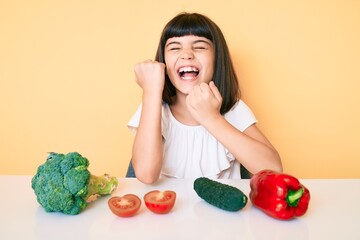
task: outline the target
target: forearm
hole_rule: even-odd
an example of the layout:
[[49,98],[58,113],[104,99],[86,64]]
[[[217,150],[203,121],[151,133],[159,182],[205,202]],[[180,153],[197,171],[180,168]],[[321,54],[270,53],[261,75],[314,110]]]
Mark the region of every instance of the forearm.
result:
[[229,150],[239,162],[247,168],[251,173],[255,173],[263,169],[270,169],[282,172],[282,164],[279,155],[270,143],[255,126],[250,126],[248,131],[246,134],[240,131],[231,125],[226,119],[219,115],[216,118],[205,123],[205,126],[212,135]]
[[162,101],[161,97],[143,93],[143,102],[141,116],[134,142],[132,152],[132,159],[135,172],[138,179],[145,183],[150,184],[156,181],[159,177],[162,164],[163,154],[163,149],[161,129],[161,108]]

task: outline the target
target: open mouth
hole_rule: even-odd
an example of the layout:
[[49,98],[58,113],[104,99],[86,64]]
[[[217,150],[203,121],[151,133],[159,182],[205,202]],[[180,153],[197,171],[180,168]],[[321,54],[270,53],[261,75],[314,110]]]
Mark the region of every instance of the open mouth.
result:
[[178,71],[178,73],[181,78],[185,80],[189,80],[193,79],[197,77],[199,73],[199,69],[198,69],[195,67],[181,67]]

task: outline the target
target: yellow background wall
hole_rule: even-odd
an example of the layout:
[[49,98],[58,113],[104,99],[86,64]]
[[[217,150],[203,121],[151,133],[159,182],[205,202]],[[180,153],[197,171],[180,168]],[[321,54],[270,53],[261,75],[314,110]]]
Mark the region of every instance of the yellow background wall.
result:
[[133,137],[126,127],[127,122],[141,101],[141,91],[134,81],[133,67],[137,62],[154,57],[161,30],[168,21],[180,11],[201,12],[213,19],[222,29],[227,40],[240,78],[243,98],[253,110],[259,121],[259,126],[280,152],[286,172],[302,178],[360,178],[360,93],[360,1],[342,0],[291,1],[285,0],[259,1],[177,0],[130,1],[108,0],[103,1],[89,0],[54,1],[42,0],[0,0],[0,174],[19,174],[34,175],[38,165],[44,162],[48,152],[63,152],[78,151],[91,161],[90,170],[95,174],[109,173],[116,176],[124,176],[131,153]]

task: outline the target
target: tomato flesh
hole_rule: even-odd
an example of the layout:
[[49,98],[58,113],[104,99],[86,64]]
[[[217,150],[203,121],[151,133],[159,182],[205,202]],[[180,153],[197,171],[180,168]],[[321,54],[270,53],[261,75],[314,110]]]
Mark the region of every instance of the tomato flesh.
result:
[[155,190],[146,194],[144,197],[145,204],[148,209],[153,212],[159,214],[165,214],[169,212],[173,207],[175,203],[176,197],[176,193],[173,191],[169,191],[171,190],[163,191]]
[[141,202],[140,198],[133,194],[128,194],[121,197],[111,197],[108,201],[108,205],[111,211],[116,215],[120,217],[130,217],[134,215],[139,209],[141,205]]

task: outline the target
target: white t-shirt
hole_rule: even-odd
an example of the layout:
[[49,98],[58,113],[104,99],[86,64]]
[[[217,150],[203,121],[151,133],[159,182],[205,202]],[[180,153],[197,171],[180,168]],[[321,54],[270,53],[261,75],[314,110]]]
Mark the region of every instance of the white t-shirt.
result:
[[[212,178],[241,178],[240,173],[240,164],[228,150],[219,142],[201,125],[195,126],[191,126],[185,125],[177,120],[172,114],[168,104],[163,103],[162,108],[162,120],[161,124],[162,130],[162,134],[164,141],[164,161],[161,172],[161,177],[180,178],[196,178],[202,176]],[[251,125],[257,122],[256,118],[250,108],[240,99],[230,111],[224,115],[225,119],[236,128],[243,131]],[[139,124],[142,105],[140,105],[137,110],[128,123],[128,128],[136,133],[136,130]]]

